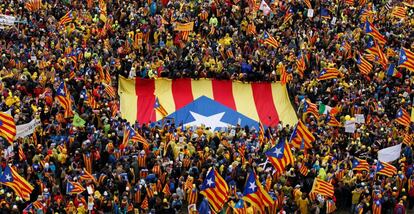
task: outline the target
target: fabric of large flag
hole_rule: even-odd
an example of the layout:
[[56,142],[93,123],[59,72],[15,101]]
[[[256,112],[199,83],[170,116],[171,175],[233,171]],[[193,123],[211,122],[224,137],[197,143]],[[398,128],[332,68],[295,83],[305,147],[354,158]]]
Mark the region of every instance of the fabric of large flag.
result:
[[397,168],[390,164],[385,162],[379,161],[378,161],[376,166],[376,170],[377,174],[384,175],[390,177],[394,176],[393,175],[397,174]]
[[312,147],[312,142],[315,141],[315,137],[313,135],[308,129],[304,123],[303,123],[300,119],[295,127],[294,131],[293,131],[289,141],[295,148],[301,148],[302,144],[304,145],[304,149],[308,149]]
[[251,171],[246,181],[245,187],[243,193],[243,200],[244,200],[250,203],[250,204],[258,209],[259,213],[264,213],[265,211],[265,207],[271,206],[273,204],[273,200],[270,196],[264,189],[262,185],[258,180],[256,174],[252,171]]
[[273,47],[274,48],[280,47],[279,46],[279,42],[272,36],[267,32],[264,32],[263,37],[263,43],[266,44],[267,44]]
[[352,163],[352,170],[365,171],[369,171],[369,167],[370,167],[367,161],[365,160],[360,159],[356,158],[354,158],[351,163]]
[[81,194],[84,190],[85,192],[85,188],[82,185],[77,182],[72,182],[68,181],[67,183],[66,190],[66,194]]
[[373,25],[368,21],[366,21],[365,24],[364,28],[365,32],[366,33],[373,36],[374,38],[378,43],[383,45],[384,44],[387,42],[386,38],[376,29],[374,25]]
[[339,75],[340,74],[338,69],[334,68],[325,68],[319,73],[318,78],[318,80],[323,80],[334,79],[338,77]]
[[[155,100],[158,99],[162,104],[166,111],[171,114],[166,117],[173,118],[177,124],[181,122],[185,123],[198,122],[197,119],[216,119],[223,126],[227,127],[227,123],[235,126],[239,121],[242,128],[246,125],[257,127],[258,121],[260,121],[266,126],[275,126],[281,121],[285,124],[289,124],[293,126],[297,122],[297,118],[288,96],[286,88],[279,83],[253,83],[249,84],[238,82],[205,79],[201,80],[181,79],[172,80],[162,79],[127,79],[120,76],[119,81],[120,111],[123,117],[131,123],[138,121],[140,124],[162,120],[162,115],[154,109]],[[209,105],[209,109],[204,107]],[[183,111],[177,112],[182,109]]]
[[409,50],[405,48],[401,48],[399,58],[398,67],[405,68],[411,71],[414,71],[414,53]]
[[26,201],[30,200],[30,195],[32,192],[34,188],[28,181],[18,174],[18,172],[11,167],[7,165],[4,169],[3,172],[0,177],[0,183],[11,188],[19,197]]
[[278,172],[281,173],[285,171],[286,166],[287,166],[294,163],[294,158],[290,149],[290,147],[286,141],[286,140],[283,136],[279,141],[277,145],[267,151],[266,152],[265,154],[269,160]]
[[400,158],[401,154],[401,149],[402,143],[399,144],[394,146],[384,148],[378,151],[378,160],[380,161],[387,162],[391,162],[396,160]]
[[202,194],[208,201],[208,202],[211,206],[215,212],[219,212],[223,207],[223,206],[228,200],[230,195],[229,190],[229,188],[226,182],[215,169],[210,169],[200,188],[200,194]]
[[315,192],[328,197],[333,197],[334,195],[334,186],[330,183],[323,180],[319,178],[315,178],[314,181],[313,185],[312,190],[311,192]]
[[16,131],[16,126],[14,120],[14,119],[9,113],[5,112],[0,112],[0,136],[4,137],[9,143],[13,143],[15,137],[17,132]]
[[404,109],[403,108],[399,108],[396,115],[395,120],[397,122],[402,125],[407,127],[410,126],[411,120],[409,113]]
[[357,60],[357,64],[358,68],[361,73],[361,74],[366,75],[368,75],[371,71],[373,67],[374,66],[370,63],[360,55],[359,56]]

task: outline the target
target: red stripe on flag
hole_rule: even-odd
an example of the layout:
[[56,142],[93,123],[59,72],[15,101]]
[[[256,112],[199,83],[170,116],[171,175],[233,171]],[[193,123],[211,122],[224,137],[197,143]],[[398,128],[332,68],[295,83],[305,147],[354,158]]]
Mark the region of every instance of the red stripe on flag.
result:
[[272,91],[271,84],[267,83],[252,83],[251,85],[257,112],[259,116],[260,121],[264,124],[268,126],[274,126],[278,124],[279,122],[279,117],[273,101]]
[[234,110],[238,110],[236,109],[236,105],[234,99],[232,87],[232,82],[230,81],[224,81],[216,80],[212,80],[212,84],[214,100]]
[[172,92],[174,99],[175,105],[175,109],[177,110],[183,107],[193,101],[193,97],[191,83],[191,79],[178,79],[172,81]]
[[141,123],[147,123],[151,121],[155,121],[156,119],[155,109],[153,107],[155,103],[155,94],[154,96],[155,88],[155,84],[154,80],[146,79],[136,78],[135,86],[137,98],[137,120]]

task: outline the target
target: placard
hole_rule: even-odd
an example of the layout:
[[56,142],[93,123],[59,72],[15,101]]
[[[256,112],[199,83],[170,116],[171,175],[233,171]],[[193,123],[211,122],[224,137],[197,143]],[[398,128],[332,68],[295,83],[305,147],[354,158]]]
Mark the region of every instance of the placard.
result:
[[365,118],[363,114],[355,114],[356,123],[360,124],[364,124],[365,122]]
[[312,9],[308,9],[307,14],[307,16],[308,18],[312,18],[314,15],[314,10]]
[[355,124],[356,125],[355,121],[346,121],[345,124],[345,132],[348,133],[354,133],[356,129],[356,128]]

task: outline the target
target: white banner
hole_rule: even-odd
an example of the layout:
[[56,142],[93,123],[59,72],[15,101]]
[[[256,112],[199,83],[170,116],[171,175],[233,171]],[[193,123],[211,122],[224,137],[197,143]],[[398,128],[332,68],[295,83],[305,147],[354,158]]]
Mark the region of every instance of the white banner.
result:
[[35,128],[41,124],[39,120],[33,119],[32,121],[26,124],[16,126],[16,135],[15,139],[22,138],[32,134],[34,132]]
[[0,25],[12,26],[15,23],[16,19],[15,17],[6,15],[0,14]]
[[398,144],[398,145],[393,146],[382,149],[378,151],[378,160],[380,161],[387,162],[391,162],[400,158],[401,152],[401,148],[402,144]]

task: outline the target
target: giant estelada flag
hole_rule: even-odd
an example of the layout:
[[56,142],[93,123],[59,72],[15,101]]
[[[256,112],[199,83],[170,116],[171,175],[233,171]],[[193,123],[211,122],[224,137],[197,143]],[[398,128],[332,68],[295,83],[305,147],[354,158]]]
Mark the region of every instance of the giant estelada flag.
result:
[[199,80],[185,79],[167,80],[169,79],[143,79],[139,78],[131,79],[120,77],[118,93],[120,97],[120,109],[122,116],[132,123],[137,121],[141,124],[146,123],[158,122],[163,119],[163,115],[153,107],[158,98],[158,104],[162,106],[168,114],[167,118],[174,119],[176,124],[184,124],[184,126],[197,126],[202,124],[213,129],[218,130],[239,124],[243,127],[247,125],[251,127],[254,126],[258,131],[258,121],[262,122],[266,126],[275,126],[281,121],[285,124],[289,124],[293,126],[297,121],[297,117],[289,99],[286,88],[279,83],[249,83],[233,82],[229,80],[215,80],[203,79]]

